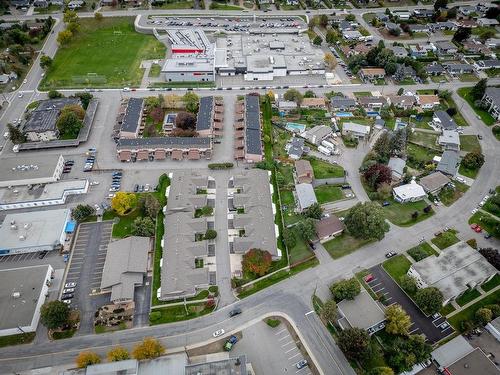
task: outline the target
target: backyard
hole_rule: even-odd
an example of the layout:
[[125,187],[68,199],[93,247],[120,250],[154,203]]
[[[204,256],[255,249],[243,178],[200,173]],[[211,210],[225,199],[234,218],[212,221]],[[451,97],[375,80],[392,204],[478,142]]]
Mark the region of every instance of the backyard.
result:
[[461,135],[459,136],[460,140],[460,148],[462,151],[471,152],[481,152],[481,147],[479,143],[479,141],[476,135]]
[[410,141],[417,144],[430,148],[437,149],[439,150],[440,148],[437,144],[438,135],[436,134],[426,132],[416,131],[410,135]]
[[81,28],[68,44],[59,48],[52,64],[41,84],[41,88],[46,89],[58,88],[95,87],[114,87],[139,86],[144,71],[139,67],[142,59],[162,59],[165,54],[165,46],[159,42],[152,36],[137,33],[134,29],[133,18],[119,17],[108,17],[98,21],[92,18],[80,19]]
[[398,283],[401,277],[407,273],[411,266],[411,262],[404,255],[400,254],[388,260],[383,263],[383,267],[392,278]]
[[432,243],[442,250],[460,241],[458,237],[456,236],[456,232],[452,230],[448,230],[435,237],[431,240]]
[[453,181],[455,188],[450,187],[446,187],[442,189],[438,196],[441,201],[445,206],[449,206],[457,200],[468,190],[469,186],[457,181]]
[[344,177],[344,171],[342,167],[338,165],[331,164],[327,162],[311,157],[304,158],[309,161],[312,167],[314,174],[315,179],[335,178]]
[[[391,204],[382,208],[387,219],[392,223],[399,226],[406,227],[411,226],[432,216],[435,212],[431,209],[428,214],[424,212],[424,208],[426,208],[429,204],[424,200],[419,201],[415,202],[399,203],[392,198],[387,201]],[[419,215],[413,218],[413,216],[416,211]]]

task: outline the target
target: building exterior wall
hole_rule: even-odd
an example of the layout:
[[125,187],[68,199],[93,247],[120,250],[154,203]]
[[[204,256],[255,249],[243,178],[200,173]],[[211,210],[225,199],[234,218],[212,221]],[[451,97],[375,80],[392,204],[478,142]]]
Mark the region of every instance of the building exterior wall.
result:
[[188,71],[182,72],[162,72],[165,76],[165,80],[168,82],[212,82],[215,78],[214,71],[198,71],[192,72]]
[[248,72],[244,75],[244,79],[248,81],[252,81],[269,80],[273,80],[274,76],[273,72],[272,71],[270,72],[261,73],[253,72]]
[[259,162],[263,160],[263,155],[261,154],[252,154],[246,153],[245,156],[246,161],[249,162]]

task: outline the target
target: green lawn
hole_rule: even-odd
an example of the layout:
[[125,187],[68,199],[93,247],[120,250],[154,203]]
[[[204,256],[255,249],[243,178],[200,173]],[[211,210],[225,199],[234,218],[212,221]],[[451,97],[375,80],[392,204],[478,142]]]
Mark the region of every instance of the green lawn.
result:
[[408,158],[407,165],[415,169],[423,169],[425,163],[431,161],[434,156],[442,154],[440,152],[433,150],[414,144],[408,143],[407,148]]
[[462,175],[470,178],[475,179],[477,175],[479,172],[480,168],[476,169],[471,169],[464,167],[461,163],[458,170],[458,173]]
[[499,290],[486,296],[477,302],[465,309],[459,312],[448,319],[448,321],[455,329],[460,330],[462,321],[470,320],[474,319],[475,312],[480,308],[486,305],[497,303],[500,299],[500,290]]
[[475,112],[482,120],[487,126],[490,126],[495,123],[495,119],[486,111],[482,109],[478,108],[474,105],[475,100],[470,96],[470,92],[472,89],[472,87],[467,87],[465,88],[461,88],[457,90],[457,92],[460,96],[466,100],[468,104],[472,107]]
[[383,263],[383,267],[387,272],[395,281],[399,283],[400,278],[407,273],[410,268],[411,263],[406,256],[400,254],[388,260]]
[[295,200],[292,191],[288,190],[280,190],[281,202],[282,206],[282,210],[284,217],[285,225],[290,225],[295,223],[301,220],[302,216],[294,212],[295,204]]
[[494,231],[494,227],[500,225],[500,223],[492,216],[488,214],[478,211],[473,215],[469,218],[468,223],[471,224],[475,223],[476,224],[480,225],[482,229],[489,233],[493,233]]
[[479,141],[476,135],[461,135],[459,136],[460,140],[460,148],[462,151],[471,152],[481,152],[481,147],[479,143]]
[[152,64],[149,73],[149,77],[159,77],[161,72],[161,66],[158,64]]
[[196,88],[215,87],[215,83],[213,82],[155,82],[149,87],[158,88]]
[[336,178],[340,177],[344,177],[344,170],[341,166],[333,164],[311,157],[304,158],[310,162],[313,169],[315,179]]
[[322,204],[339,200],[344,198],[344,196],[341,188],[337,186],[329,185],[324,185],[314,188],[314,189],[318,203]]
[[435,83],[440,83],[442,81],[448,82],[448,80],[445,75],[434,76],[432,75],[431,74],[430,79]]
[[322,244],[329,253],[333,259],[337,259],[349,254],[354,251],[361,247],[366,245],[373,240],[368,240],[358,239],[353,237],[346,233],[344,233]]
[[193,304],[186,304],[187,308],[183,305],[179,305],[155,309],[154,308],[150,314],[150,325],[154,325],[175,322],[192,319],[211,313],[214,310],[215,306],[211,307],[207,307],[205,303],[197,303]]
[[[393,198],[389,199],[390,205],[383,208],[386,218],[392,223],[399,226],[406,227],[411,226],[430,217],[435,213],[432,209],[429,213],[424,213],[423,209],[429,205],[423,200],[415,202],[401,203],[396,202]],[[411,218],[414,212],[418,212],[418,215],[416,219]]]
[[29,332],[31,333],[18,334],[5,336],[1,336],[0,339],[0,347],[3,347],[15,345],[31,343],[35,337],[36,333],[34,332]]
[[453,117],[458,126],[469,126],[469,125],[463,117],[459,110],[458,111],[458,107],[452,97],[451,96],[446,100],[444,102],[446,108],[454,107],[453,108],[457,109],[457,112]]
[[95,87],[114,87],[139,86],[144,71],[139,67],[142,59],[160,59],[165,57],[165,47],[154,36],[142,34],[135,32],[133,24],[133,18],[117,17],[107,17],[98,22],[92,18],[80,19],[81,29],[66,46],[59,47],[52,65],[41,84],[42,89],[62,88]]
[[442,307],[440,311],[440,313],[442,316],[446,316],[452,312],[456,310],[451,303],[448,303],[448,304]]
[[412,248],[407,251],[410,256],[416,261],[419,261],[426,258],[427,257],[432,255],[436,255],[437,257],[438,253],[426,242]]
[[135,219],[141,215],[140,210],[134,209],[132,212],[126,215],[122,216],[117,215],[114,211],[109,211],[105,212],[103,216],[103,220],[110,220],[118,218],[119,221],[113,225],[112,236],[115,238],[123,238],[128,236],[132,234],[132,224]]
[[481,287],[483,290],[487,292],[500,285],[500,274],[496,274],[492,279],[488,281],[481,285]]
[[460,241],[453,231],[447,231],[445,232],[444,232],[438,236],[434,237],[431,241],[432,243],[442,250]]
[[241,10],[242,8],[238,6],[226,4],[221,4],[216,2],[212,2],[210,5],[210,9],[221,10]]
[[410,141],[421,145],[430,148],[438,149],[440,148],[437,144],[438,135],[436,134],[429,133],[425,132],[415,131],[410,136]]
[[194,2],[192,1],[176,1],[168,3],[166,2],[164,3],[160,6],[156,6],[153,8],[158,9],[193,9],[194,7]]
[[456,297],[456,302],[457,302],[459,306],[463,306],[468,303],[477,298],[481,295],[479,291],[475,289],[470,289],[457,298]]
[[290,228],[296,239],[296,243],[294,247],[288,249],[290,254],[290,264],[294,264],[314,256],[314,255],[305,239],[301,235],[300,231],[295,227]]
[[459,76],[460,81],[465,82],[475,82],[479,81],[479,78],[474,74],[470,73],[466,73]]
[[437,92],[433,89],[420,89],[422,90],[417,90],[417,93],[421,95],[435,95],[436,93]]
[[455,185],[455,189],[446,187],[442,189],[440,193],[439,194],[439,198],[441,201],[445,206],[449,206],[452,204],[462,196],[469,188],[469,186],[465,184],[461,183],[457,181],[452,181]]

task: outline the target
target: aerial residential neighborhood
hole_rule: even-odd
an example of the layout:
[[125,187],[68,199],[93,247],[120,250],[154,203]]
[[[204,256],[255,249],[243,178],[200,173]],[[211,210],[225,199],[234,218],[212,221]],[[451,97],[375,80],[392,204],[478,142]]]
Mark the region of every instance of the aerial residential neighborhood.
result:
[[0,374],[36,375],[134,374],[211,375],[357,375],[500,375],[500,8],[496,2],[391,0],[387,1],[333,0],[0,0],[0,261]]

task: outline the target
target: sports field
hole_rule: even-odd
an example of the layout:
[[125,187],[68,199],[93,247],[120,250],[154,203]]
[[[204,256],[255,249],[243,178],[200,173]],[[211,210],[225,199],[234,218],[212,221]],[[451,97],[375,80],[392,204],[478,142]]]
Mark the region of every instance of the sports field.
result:
[[91,87],[131,87],[140,85],[143,71],[140,67],[141,59],[160,59],[165,57],[165,46],[156,40],[154,36],[137,33],[133,26],[133,17],[110,17],[98,21],[94,19],[80,19],[81,29],[67,45],[59,48],[52,65],[41,84],[42,89]]

